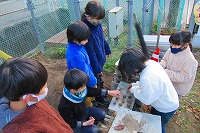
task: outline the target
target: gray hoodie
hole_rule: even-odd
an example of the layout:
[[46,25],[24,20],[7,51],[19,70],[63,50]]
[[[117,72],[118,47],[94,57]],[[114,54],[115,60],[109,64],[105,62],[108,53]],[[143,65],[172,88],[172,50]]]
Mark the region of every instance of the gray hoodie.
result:
[[9,101],[7,98],[4,97],[0,99],[0,132],[3,128],[3,127],[7,125],[11,120],[24,111],[25,110],[20,111],[16,112],[18,111],[13,111],[11,108],[10,110]]

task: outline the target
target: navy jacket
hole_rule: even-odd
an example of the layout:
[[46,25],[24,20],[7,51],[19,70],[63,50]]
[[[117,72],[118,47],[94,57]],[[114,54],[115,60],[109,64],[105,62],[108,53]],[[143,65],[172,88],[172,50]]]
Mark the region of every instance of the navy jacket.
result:
[[82,45],[77,44],[75,43],[71,43],[69,41],[66,49],[66,59],[68,70],[70,70],[74,68],[76,68],[83,71],[84,72],[88,75],[90,80],[90,81],[85,85],[89,87],[93,87],[97,84],[97,80],[93,73],[89,58],[86,50],[84,46]]
[[103,31],[101,23],[97,26],[92,25],[86,18],[84,21],[84,23],[86,23],[90,29],[91,34],[88,40],[88,42],[85,46],[90,60],[93,71],[95,75],[103,71],[103,67],[105,62],[106,62],[106,55],[111,54],[111,51],[107,41],[105,40]]

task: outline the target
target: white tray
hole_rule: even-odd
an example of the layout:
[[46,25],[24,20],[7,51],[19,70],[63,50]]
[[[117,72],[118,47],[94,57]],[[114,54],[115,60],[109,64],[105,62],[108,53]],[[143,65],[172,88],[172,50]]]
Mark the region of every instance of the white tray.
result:
[[114,96],[112,99],[110,103],[108,108],[111,110],[116,111],[118,111],[120,107],[122,107],[132,110],[134,105],[135,99],[134,95],[129,92],[128,89],[128,83],[127,83],[120,81],[119,86],[118,84],[117,90],[120,90],[120,96],[117,100]]
[[[121,106],[119,111],[118,111],[116,116],[112,124],[108,133],[116,133],[114,132],[121,133],[137,133],[137,132],[139,129],[140,122],[142,118],[142,114],[138,112],[132,111],[126,108],[122,107]],[[125,128],[123,130],[119,131],[115,130],[114,127],[120,124],[121,124],[125,125]]]

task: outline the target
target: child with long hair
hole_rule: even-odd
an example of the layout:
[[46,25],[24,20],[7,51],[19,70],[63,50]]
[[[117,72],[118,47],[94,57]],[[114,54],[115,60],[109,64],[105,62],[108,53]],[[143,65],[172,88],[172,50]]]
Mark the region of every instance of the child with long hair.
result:
[[130,92],[134,94],[135,98],[136,98],[146,105],[150,105],[152,106],[151,113],[157,115],[161,115],[162,133],[165,133],[165,129],[166,125],[173,115],[179,106],[179,103],[178,96],[175,89],[166,72],[165,71],[159,63],[152,60],[149,60],[147,56],[143,53],[139,51],[132,48],[130,48],[125,50],[120,58],[118,66],[118,68],[122,75],[122,78],[125,79],[128,77],[133,76],[139,74],[139,82],[131,84]]

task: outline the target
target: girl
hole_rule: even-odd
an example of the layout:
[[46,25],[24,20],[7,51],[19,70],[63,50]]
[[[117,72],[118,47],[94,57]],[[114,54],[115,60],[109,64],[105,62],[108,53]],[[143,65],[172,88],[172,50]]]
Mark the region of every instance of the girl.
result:
[[[90,29],[91,34],[85,46],[86,49],[90,60],[94,75],[97,77],[97,86],[101,86],[99,87],[103,88],[103,83],[104,83],[101,77],[102,75],[104,63],[106,62],[106,54],[108,58],[109,57],[111,53],[111,51],[107,41],[105,40],[103,31],[101,23],[101,21],[105,16],[105,10],[103,6],[100,2],[96,1],[90,1],[86,6],[85,11],[82,16],[82,20]],[[99,97],[94,100],[98,101],[96,102],[102,105],[107,106],[109,105],[109,101],[108,101],[103,97]]]
[[173,115],[179,106],[178,96],[175,89],[172,84],[168,76],[165,71],[160,64],[152,60],[149,60],[147,56],[146,56],[141,52],[137,50],[130,48],[124,51],[119,61],[119,63],[118,68],[122,75],[122,78],[125,79],[128,77],[135,75],[139,73],[139,82],[135,83],[133,83],[131,89],[130,87],[130,92],[134,94],[135,98],[136,98],[146,105],[150,105],[152,106],[151,113],[157,115],[161,115],[162,133],[165,133],[165,129],[166,125]]
[[178,94],[180,100],[180,97],[187,94],[190,90],[191,89],[195,79],[197,70],[198,64],[197,60],[195,59],[190,49],[191,33],[185,30],[181,30],[183,31],[177,31],[171,35],[169,39],[170,45],[170,49],[168,49],[160,63],[163,67],[168,75]]

